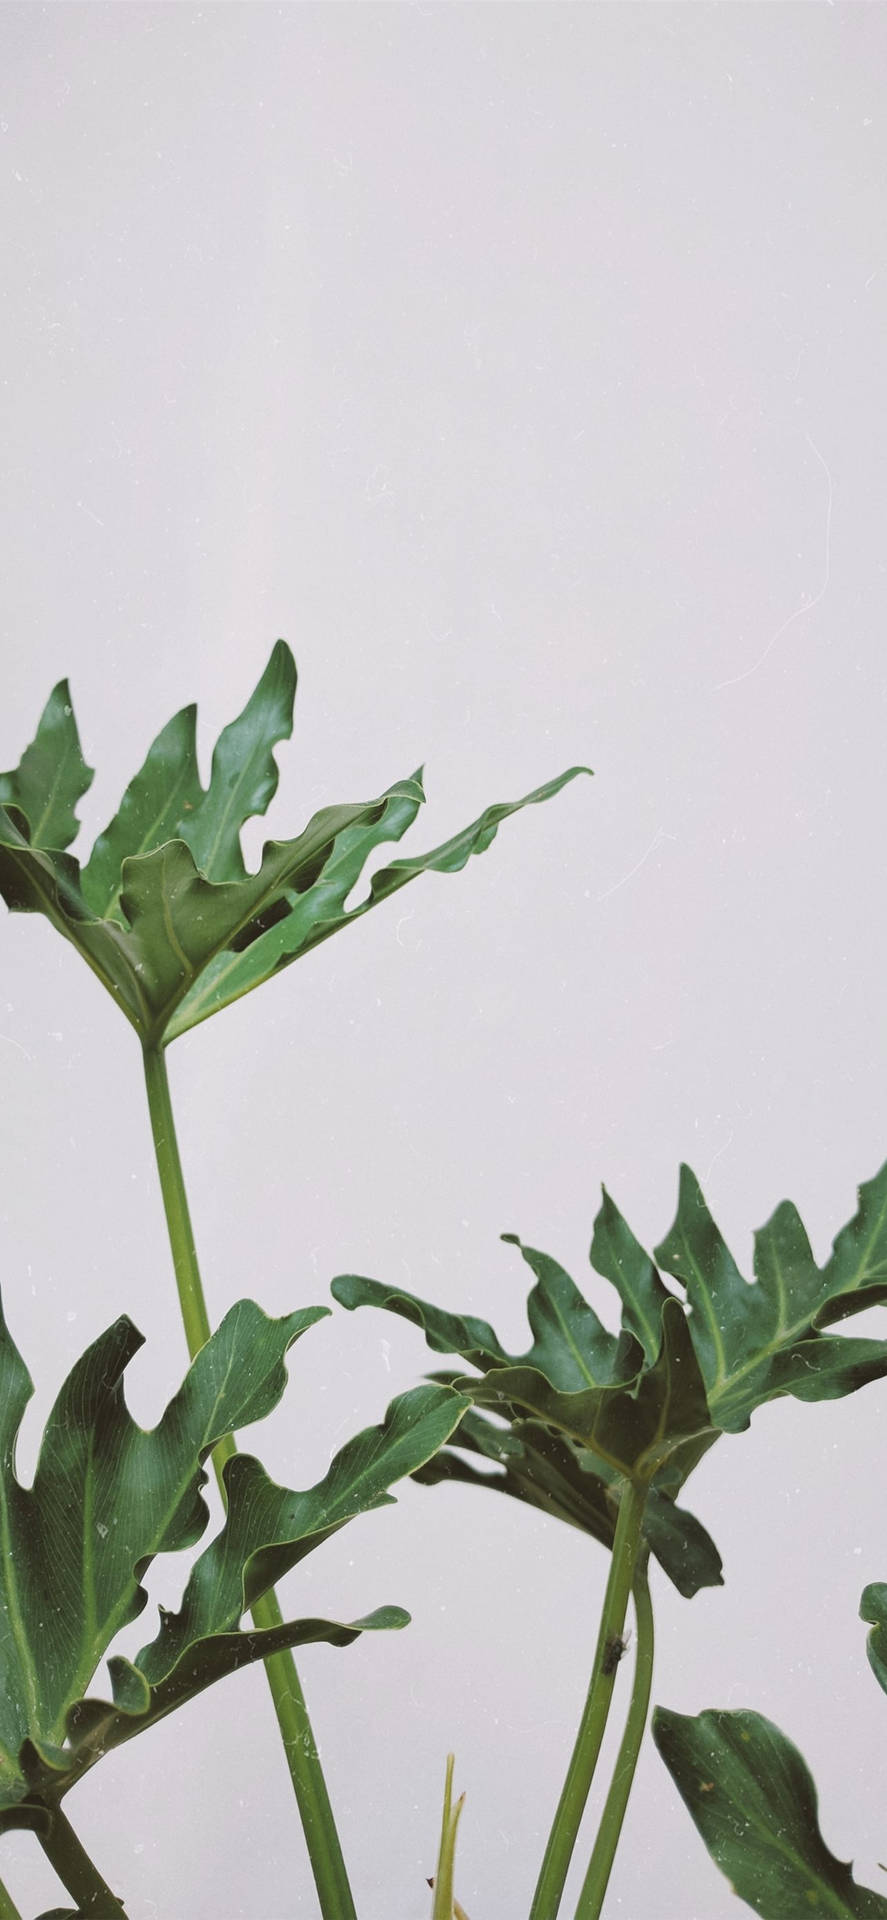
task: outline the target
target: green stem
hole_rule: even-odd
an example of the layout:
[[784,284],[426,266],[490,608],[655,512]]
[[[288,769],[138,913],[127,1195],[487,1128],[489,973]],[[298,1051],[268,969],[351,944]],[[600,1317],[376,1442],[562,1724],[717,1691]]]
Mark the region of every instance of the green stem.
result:
[[528,1920],[554,1920],[557,1915],[606,1726],[616,1673],[615,1660],[609,1672],[608,1650],[621,1635],[641,1545],[641,1531],[648,1486],[624,1479],[592,1672],[582,1718],[546,1850]]
[[2,1880],[0,1880],[0,1920],[21,1920],[21,1916]]
[[56,1873],[77,1905],[79,1914],[92,1920],[124,1920],[123,1902],[114,1895],[92,1862],[60,1807],[55,1805],[47,1825],[36,1829],[38,1839]]
[[[287,1650],[269,1655],[264,1664],[304,1831],[323,1920],[356,1920],[356,1913],[318,1751],[292,1654]],[[210,1337],[211,1330],[196,1253],[174,1122],[163,1048],[144,1047],[144,1063],[151,1126],[185,1332],[191,1359]],[[273,1589],[256,1601],[250,1611],[257,1629],[282,1624],[283,1616]],[[228,1434],[214,1448],[213,1463],[224,1501],[223,1465],[236,1453],[235,1440]]]
[[646,1569],[646,1553],[641,1553],[633,1586],[637,1640],[633,1686],[627,1719],[603,1813],[576,1912],[575,1920],[599,1920],[623,1823],[646,1725],[652,1682],[654,1643],[653,1615]]

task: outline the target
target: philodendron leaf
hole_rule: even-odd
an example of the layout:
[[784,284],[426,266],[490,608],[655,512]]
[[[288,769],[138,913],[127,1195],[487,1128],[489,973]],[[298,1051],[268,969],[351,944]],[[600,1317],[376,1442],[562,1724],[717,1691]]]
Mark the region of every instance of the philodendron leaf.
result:
[[808,1912],[845,1920],[887,1920],[887,1898],[857,1884],[848,1865],[836,1859],[824,1843],[818,1824],[816,1788],[801,1754],[773,1723],[751,1710],[708,1710],[693,1718],[657,1707],[652,1720],[653,1738],[712,1858],[729,1879],[733,1889],[763,1920],[795,1920]]
[[239,834],[246,819],[265,810],[278,784],[273,747],[291,733],[296,673],[290,649],[280,641],[243,713],[223,731],[215,748],[209,787],[202,789],[196,759],[194,707],[184,708],[161,732],[83,868],[64,850],[77,832],[72,807],[91,777],[83,764],[65,683],[56,689],[20,768],[0,777],[0,891],[11,910],[41,912],[80,951],[147,1045],[165,1044],[254,988],[425,871],[455,872],[490,845],[502,819],[552,796],[586,768],[575,767],[516,801],[489,807],[476,821],[427,854],[397,861],[373,875],[366,897],[346,910],[345,904],[371,852],[382,842],[400,840],[425,798],[419,772],[398,782],[371,801],[325,808],[293,839],[267,842],[256,874],[246,872]]
[[[720,1559],[705,1530],[673,1505],[680,1486],[721,1432],[743,1430],[757,1405],[785,1393],[806,1400],[837,1397],[887,1373],[887,1342],[828,1336],[821,1328],[887,1296],[887,1166],[860,1190],[858,1212],[838,1235],[826,1267],[818,1269],[797,1212],[787,1201],[755,1236],[755,1284],[743,1280],[688,1168],[682,1168],[677,1219],[653,1261],[636,1239],[605,1189],[589,1253],[594,1270],[614,1285],[621,1299],[621,1333],[610,1333],[558,1263],[509,1234],[536,1277],[526,1306],[534,1342],[524,1355],[509,1355],[488,1321],[437,1307],[405,1290],[354,1274],[337,1276],[331,1289],[347,1309],[370,1304],[396,1313],[421,1328],[433,1352],[459,1355],[483,1377],[471,1380],[452,1370],[444,1377],[505,1424],[493,1424],[476,1411],[463,1421],[452,1447],[424,1472],[425,1480],[459,1479],[496,1488],[580,1527],[609,1546],[614,1533],[613,1479],[627,1473],[651,1486],[644,1526],[646,1542],[683,1593],[720,1580]],[[500,1471],[481,1471],[465,1452],[491,1461]],[[686,1300],[674,1297],[675,1281],[685,1290]]]
[[867,1654],[872,1669],[882,1689],[887,1693],[887,1583],[875,1582],[866,1586],[861,1597],[859,1612],[862,1619],[871,1625],[873,1630],[867,1635]]
[[489,1323],[473,1316],[455,1314],[432,1305],[403,1289],[352,1274],[335,1277],[331,1289],[337,1302],[350,1309],[371,1304],[394,1312],[421,1328],[432,1351],[458,1354],[486,1374],[497,1374],[502,1369],[529,1368],[544,1373],[551,1386],[565,1392],[627,1384],[637,1379],[643,1366],[643,1352],[631,1336],[622,1339],[608,1332],[563,1269],[550,1257],[522,1245],[515,1234],[502,1234],[502,1241],[518,1246],[537,1279],[527,1299],[527,1317],[534,1340],[524,1354],[512,1355],[505,1350]]
[[709,1418],[704,1387],[691,1342],[685,1313],[678,1302],[668,1301],[662,1311],[662,1345],[656,1361],[628,1385],[596,1386],[576,1391],[559,1391],[541,1370],[523,1366],[497,1369],[478,1380],[460,1379],[454,1383],[460,1391],[471,1392],[476,1404],[498,1410],[517,1408],[561,1432],[597,1456],[611,1471],[650,1485],[661,1468],[676,1457],[693,1466],[717,1437]]
[[[496,1424],[474,1408],[465,1415],[448,1445],[413,1476],[426,1485],[452,1481],[494,1488],[586,1532],[610,1550],[614,1543],[617,1508],[612,1489],[619,1476],[606,1471],[600,1458],[541,1423],[516,1417],[506,1427]],[[722,1561],[714,1542],[699,1521],[654,1484],[648,1496],[643,1521],[644,1539],[683,1597],[690,1597],[702,1587],[722,1585]],[[479,1459],[500,1471],[483,1471],[471,1463]]]
[[344,1646],[363,1630],[404,1625],[403,1610],[387,1607],[353,1623],[305,1619],[259,1633],[238,1631],[244,1611],[279,1575],[356,1514],[385,1502],[390,1482],[422,1464],[455,1427],[466,1403],[447,1388],[426,1386],[394,1403],[383,1425],[357,1437],[337,1456],[321,1485],[303,1494],[274,1487],[251,1457],[239,1454],[227,1468],[228,1509],[221,1532],[192,1567],[180,1613],[163,1615],[158,1635],[134,1661],[110,1658],[111,1702],[83,1697],[118,1630],[141,1613],[147,1598],[140,1581],[154,1554],[193,1545],[207,1526],[202,1463],[217,1438],[270,1412],[285,1386],[284,1356],[289,1346],[328,1310],[314,1307],[271,1321],[250,1301],[232,1309],[198,1355],[156,1429],[147,1433],[131,1419],[122,1393],[123,1373],[142,1339],[125,1317],[94,1343],[74,1368],[49,1416],[31,1489],[21,1486],[14,1472],[15,1445],[32,1384],[7,1330],[0,1320],[0,1804],[0,1830],[30,1818],[31,1809],[62,1794],[103,1752],[155,1721],[223,1675],[284,1646],[322,1639]]
[[278,771],[271,747],[291,735],[297,678],[294,660],[285,641],[277,641],[265,671],[241,715],[224,729],[214,749],[209,789],[180,818],[179,832],[191,851],[198,869],[211,881],[238,881],[246,877],[240,842],[240,829],[248,818],[265,812],[277,788]]
[[[667,1295],[661,1313],[661,1345],[652,1366],[645,1365],[643,1349],[632,1334],[610,1335],[557,1263],[532,1248],[520,1248],[538,1278],[526,1308],[535,1340],[525,1356],[509,1357],[485,1322],[447,1314],[403,1291],[354,1275],[338,1276],[331,1285],[334,1298],[349,1309],[368,1303],[385,1307],[423,1326],[429,1344],[437,1351],[457,1350],[483,1371],[481,1378],[455,1377],[453,1385],[506,1419],[531,1417],[593,1452],[609,1470],[651,1482],[660,1469],[675,1456],[693,1465],[716,1437],[708,1417],[704,1390],[689,1335],[685,1310]],[[501,1237],[520,1246],[515,1235]]]
[[838,1398],[887,1373],[887,1341],[828,1336],[819,1329],[887,1298],[887,1165],[860,1190],[857,1215],[837,1236],[832,1254],[823,1269],[818,1268],[796,1208],[784,1201],[755,1236],[754,1263],[756,1282],[749,1285],[738,1271],[689,1168],[681,1168],[678,1210],[674,1225],[655,1253],[660,1266],[683,1284],[691,1309],[690,1326],[714,1421],[727,1432],[745,1429],[756,1406],[783,1394],[810,1401]]
[[28,823],[30,845],[41,848],[66,849],[79,831],[75,808],[92,783],[93,771],[84,763],[67,680],[60,681],[51,693],[38,725],[36,736],[16,769],[0,775],[0,804],[23,813]]
[[182,818],[196,808],[202,796],[196,752],[197,705],[191,704],[173,716],[152,744],[144,763],[130,784],[113,819],[97,839],[81,876],[82,896],[90,912],[99,920],[115,920],[124,928],[127,922],[119,904],[124,860],[146,855],[176,836]]

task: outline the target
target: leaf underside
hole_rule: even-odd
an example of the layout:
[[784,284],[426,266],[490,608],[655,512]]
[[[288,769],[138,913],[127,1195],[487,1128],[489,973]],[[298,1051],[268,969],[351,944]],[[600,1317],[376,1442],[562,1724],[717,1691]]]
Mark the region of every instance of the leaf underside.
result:
[[337,1276],[332,1295],[349,1310],[366,1304],[393,1311],[419,1327],[435,1354],[457,1354],[478,1372],[470,1377],[453,1369],[439,1375],[475,1402],[449,1446],[421,1474],[422,1479],[488,1485],[580,1527],[609,1547],[615,1530],[616,1483],[626,1475],[651,1487],[645,1522],[646,1541],[682,1593],[720,1580],[718,1552],[700,1524],[674,1503],[684,1481],[721,1433],[744,1430],[756,1408],[784,1394],[807,1400],[837,1398],[887,1374],[887,1341],[847,1338],[825,1329],[887,1296],[887,1165],[860,1190],[856,1215],[838,1234],[826,1265],[818,1268],[796,1209],[785,1201],[755,1236],[753,1284],[740,1275],[689,1168],[682,1167],[675,1224],[652,1258],[643,1250],[605,1189],[589,1252],[593,1269],[616,1288],[621,1302],[621,1331],[610,1333],[559,1263],[508,1233],[536,1277],[526,1307],[533,1342],[525,1354],[509,1355],[488,1321],[442,1309],[402,1289],[354,1274]]
[[383,1607],[354,1622],[302,1618],[261,1632],[240,1630],[244,1613],[262,1593],[350,1519],[390,1501],[390,1483],[421,1467],[454,1429],[467,1403],[445,1386],[424,1385],[392,1402],[383,1422],[348,1441],[317,1486],[303,1492],[275,1486],[255,1459],[240,1453],[226,1464],[227,1512],[220,1531],[193,1564],[178,1612],[161,1611],[160,1629],[133,1660],[110,1655],[110,1701],[86,1692],[117,1633],[147,1604],[141,1580],[154,1555],[194,1545],[207,1526],[202,1464],[216,1439],[271,1412],[284,1389],[286,1350],[329,1310],[311,1307],[274,1321],[248,1300],[235,1306],[198,1354],[158,1426],[148,1433],[133,1422],[123,1396],[123,1372],[142,1340],[128,1319],[119,1320],[77,1361],[47,1421],[32,1488],[22,1487],[14,1472],[16,1440],[32,1382],[3,1322],[0,1326],[0,1829],[33,1821],[108,1750],[143,1730],[225,1675],[286,1646],[318,1641],[347,1646],[363,1631],[404,1626],[407,1617],[400,1608]]
[[651,1722],[654,1741],[713,1860],[729,1879],[734,1890],[762,1920],[795,1920],[803,1913],[843,1916],[848,1920],[887,1920],[887,1899],[856,1883],[849,1865],[837,1860],[826,1846],[819,1829],[815,1785],[801,1754],[773,1723],[751,1710],[708,1710],[694,1717],[656,1708]]
[[586,768],[575,767],[514,802],[497,804],[439,847],[377,870],[362,901],[344,906],[374,848],[403,837],[424,800],[420,769],[371,801],[324,808],[295,839],[267,841],[257,873],[247,873],[239,839],[246,820],[265,812],[278,784],[274,747],[291,734],[296,671],[289,647],[279,640],[246,708],[222,733],[216,745],[208,788],[201,786],[196,753],[196,708],[186,707],[165,725],[82,869],[68,849],[77,832],[76,806],[92,777],[82,758],[66,682],[56,688],[18,768],[0,776],[0,890],[10,910],[40,912],[75,946],[115,999],[145,1045],[164,1045],[244,995],[424,872],[455,872],[491,844],[502,821],[523,808],[552,797]]

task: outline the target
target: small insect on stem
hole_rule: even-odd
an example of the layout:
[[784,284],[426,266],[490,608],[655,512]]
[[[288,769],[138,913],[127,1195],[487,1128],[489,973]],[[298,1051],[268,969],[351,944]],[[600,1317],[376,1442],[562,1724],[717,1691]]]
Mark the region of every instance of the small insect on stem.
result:
[[611,1635],[606,1642],[601,1664],[601,1671],[603,1675],[608,1676],[615,1674],[620,1660],[629,1643],[631,1633]]

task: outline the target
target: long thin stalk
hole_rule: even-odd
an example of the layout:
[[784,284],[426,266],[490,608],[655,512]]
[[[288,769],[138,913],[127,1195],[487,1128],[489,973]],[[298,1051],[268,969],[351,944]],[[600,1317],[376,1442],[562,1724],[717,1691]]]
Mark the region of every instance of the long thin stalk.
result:
[[575,1920],[599,1920],[623,1823],[646,1725],[652,1682],[654,1647],[653,1615],[646,1569],[646,1554],[641,1554],[633,1587],[637,1640],[632,1693],[625,1727],[603,1813],[576,1912]]
[[[304,1832],[323,1920],[356,1920],[356,1912],[315,1739],[292,1654],[287,1650],[270,1655],[264,1663]],[[153,1138],[183,1321],[189,1350],[192,1359],[209,1338],[211,1330],[199,1268],[176,1135],[164,1052],[159,1048],[144,1048],[145,1075]],[[281,1625],[283,1617],[273,1589],[254,1603],[250,1613],[257,1629]],[[223,1466],[237,1450],[231,1435],[220,1440],[213,1452],[213,1463],[224,1500]]]
[[114,1895],[88,1855],[60,1807],[56,1805],[45,1827],[36,1828],[37,1837],[56,1873],[76,1903],[79,1914],[92,1920],[125,1920],[123,1902]]
[[2,1880],[0,1880],[0,1920],[21,1920],[21,1916]]
[[621,1636],[641,1545],[641,1530],[648,1488],[627,1479],[622,1484],[622,1492],[592,1672],[582,1718],[546,1850],[528,1920],[554,1920],[557,1915],[606,1726],[617,1666],[610,1654]]

